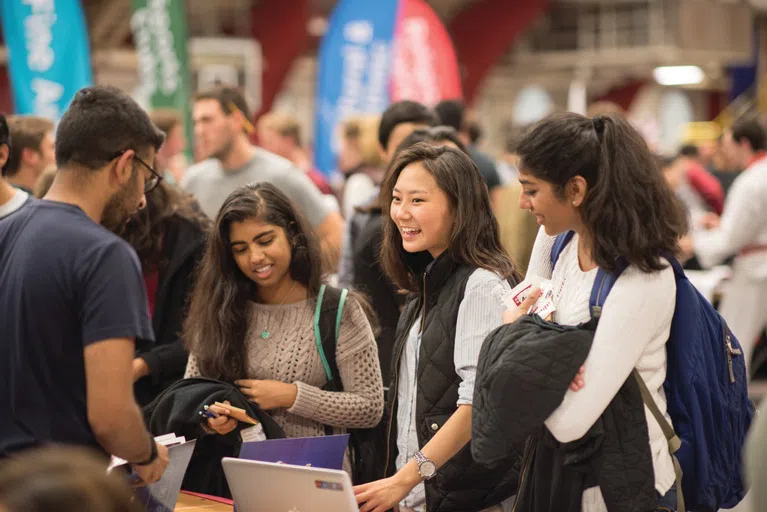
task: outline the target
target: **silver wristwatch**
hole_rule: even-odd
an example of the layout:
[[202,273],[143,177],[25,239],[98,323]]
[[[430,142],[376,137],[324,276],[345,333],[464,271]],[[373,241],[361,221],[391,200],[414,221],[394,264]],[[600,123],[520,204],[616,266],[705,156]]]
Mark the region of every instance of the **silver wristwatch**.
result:
[[436,464],[431,460],[424,456],[420,450],[415,453],[415,457],[417,464],[419,474],[423,480],[427,481],[436,475],[437,469]]

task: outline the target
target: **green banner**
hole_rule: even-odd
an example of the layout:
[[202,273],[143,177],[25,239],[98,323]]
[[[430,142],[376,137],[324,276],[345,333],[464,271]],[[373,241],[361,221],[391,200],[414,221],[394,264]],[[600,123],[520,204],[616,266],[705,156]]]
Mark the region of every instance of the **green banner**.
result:
[[131,26],[138,57],[138,70],[141,84],[139,95],[146,100],[149,109],[168,108],[176,110],[184,119],[184,129],[187,139],[187,150],[189,154],[192,141],[191,98],[191,79],[187,46],[188,32],[183,0],[133,0],[133,10]]

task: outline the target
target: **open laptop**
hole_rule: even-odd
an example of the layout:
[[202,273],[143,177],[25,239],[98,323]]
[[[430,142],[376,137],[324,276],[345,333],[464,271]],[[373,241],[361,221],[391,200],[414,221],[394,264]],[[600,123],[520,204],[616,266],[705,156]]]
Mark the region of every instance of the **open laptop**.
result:
[[345,471],[323,469],[255,461],[232,458],[223,458],[222,464],[238,512],[359,512],[349,475]]

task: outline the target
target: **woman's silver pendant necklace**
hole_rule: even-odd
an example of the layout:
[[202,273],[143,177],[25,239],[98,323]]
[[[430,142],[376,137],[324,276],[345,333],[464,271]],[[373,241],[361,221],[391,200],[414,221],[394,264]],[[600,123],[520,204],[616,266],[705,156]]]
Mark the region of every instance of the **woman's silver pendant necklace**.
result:
[[[287,298],[293,290],[295,287],[298,281],[294,281],[294,282],[290,289],[286,294],[280,304],[280,307],[283,306]],[[270,333],[267,326],[262,331],[260,336],[262,340],[266,340],[270,337]]]

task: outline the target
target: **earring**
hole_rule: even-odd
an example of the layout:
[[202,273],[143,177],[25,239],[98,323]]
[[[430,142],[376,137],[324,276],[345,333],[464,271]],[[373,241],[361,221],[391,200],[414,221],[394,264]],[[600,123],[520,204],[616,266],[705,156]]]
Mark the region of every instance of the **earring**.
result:
[[577,201],[573,201],[573,203],[572,203],[574,207],[578,207]]

